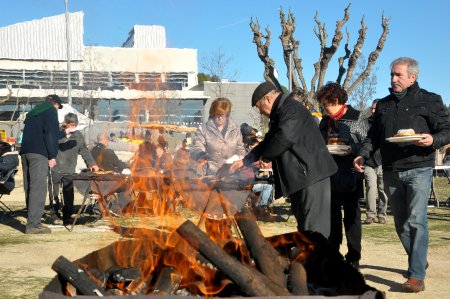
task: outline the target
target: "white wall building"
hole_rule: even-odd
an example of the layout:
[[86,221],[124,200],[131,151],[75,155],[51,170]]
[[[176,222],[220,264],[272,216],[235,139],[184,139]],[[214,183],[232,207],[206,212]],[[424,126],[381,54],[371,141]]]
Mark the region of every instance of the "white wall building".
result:
[[[99,47],[83,46],[83,12],[69,13],[71,73],[71,97],[80,110],[91,109],[90,116],[96,119],[104,119],[107,112],[118,110],[118,114],[124,116],[136,109],[131,106],[158,107],[158,116],[166,104],[157,103],[161,101],[189,102],[187,106],[202,106],[207,97],[200,91],[192,91],[191,88],[197,85],[197,49],[187,49],[166,48],[165,29],[161,26],[149,26],[135,25],[123,47]],[[41,101],[47,94],[57,94],[65,100],[68,94],[68,74],[65,14],[60,15],[16,24],[0,28],[0,38],[2,42],[0,49],[0,100],[8,99],[7,103],[15,103],[18,98],[21,103],[32,103]],[[127,101],[115,108],[104,108],[101,102],[108,101],[108,106],[112,99]],[[191,110],[187,109],[182,115],[189,114]],[[97,105],[98,111],[93,108],[93,103]]]
[[[131,122],[173,124],[197,127],[207,118],[211,101],[218,97],[217,87],[219,84],[224,96],[230,98],[233,104],[232,118],[239,124],[246,122],[255,126],[251,111],[250,102],[251,94],[258,83],[248,83],[226,82],[219,83],[207,82],[199,86],[197,79],[198,70],[197,49],[166,48],[165,27],[159,26],[135,25],[121,47],[85,46],[83,42],[83,12],[69,13],[70,64],[71,94],[73,106],[79,111],[96,121],[106,121],[105,126],[118,131],[124,121]],[[1,120],[17,119],[17,112],[26,112],[36,103],[41,101],[47,94],[58,94],[66,103],[68,95],[68,75],[66,25],[65,14],[20,23],[0,28],[0,101],[2,105]],[[17,133],[11,132],[11,137]],[[20,127],[13,130],[18,132]]]

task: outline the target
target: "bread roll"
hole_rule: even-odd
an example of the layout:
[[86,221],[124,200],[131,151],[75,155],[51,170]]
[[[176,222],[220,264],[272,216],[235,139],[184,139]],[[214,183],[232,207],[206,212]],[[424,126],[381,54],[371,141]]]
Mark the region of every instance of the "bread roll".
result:
[[394,135],[394,137],[400,137],[416,135],[415,131],[412,129],[401,129],[399,130],[398,130],[397,134]]

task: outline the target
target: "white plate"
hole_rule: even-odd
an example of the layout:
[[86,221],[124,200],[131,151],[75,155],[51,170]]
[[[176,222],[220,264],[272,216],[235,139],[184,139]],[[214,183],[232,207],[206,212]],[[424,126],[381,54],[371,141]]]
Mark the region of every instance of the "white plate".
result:
[[348,155],[347,152],[343,151],[339,151],[329,150],[329,153],[332,155],[343,156]]
[[330,154],[335,155],[343,156],[348,154],[348,151],[351,147],[347,145],[327,145],[328,151],[329,149]]
[[410,142],[423,139],[424,138],[426,138],[423,136],[401,136],[397,137],[394,137],[386,138],[386,140],[393,143]]

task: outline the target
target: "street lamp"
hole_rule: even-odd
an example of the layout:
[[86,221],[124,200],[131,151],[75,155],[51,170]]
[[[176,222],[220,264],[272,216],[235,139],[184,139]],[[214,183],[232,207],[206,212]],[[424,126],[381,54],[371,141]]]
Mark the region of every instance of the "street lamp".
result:
[[71,68],[70,47],[70,36],[69,21],[68,0],[65,0],[65,11],[66,31],[66,48],[67,58],[67,62],[68,82],[67,80],[68,87],[67,85],[68,93],[68,104],[72,106],[71,87]]

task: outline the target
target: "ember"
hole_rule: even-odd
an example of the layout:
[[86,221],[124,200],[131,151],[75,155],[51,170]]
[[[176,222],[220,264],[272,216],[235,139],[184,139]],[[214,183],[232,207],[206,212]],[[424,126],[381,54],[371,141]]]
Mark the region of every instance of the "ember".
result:
[[225,242],[215,242],[190,220],[186,221],[175,230],[164,228],[150,230],[142,228],[124,229],[122,234],[133,239],[116,242],[83,258],[72,263],[61,257],[57,259],[52,268],[59,274],[44,290],[39,298],[62,298],[66,296],[95,295],[175,295],[213,297],[253,296],[326,295],[358,295],[365,294],[372,298],[383,298],[384,294],[368,286],[359,272],[344,260],[342,256],[319,234],[295,232],[268,238],[263,237],[250,210],[244,208],[234,217],[244,239],[233,238]]

